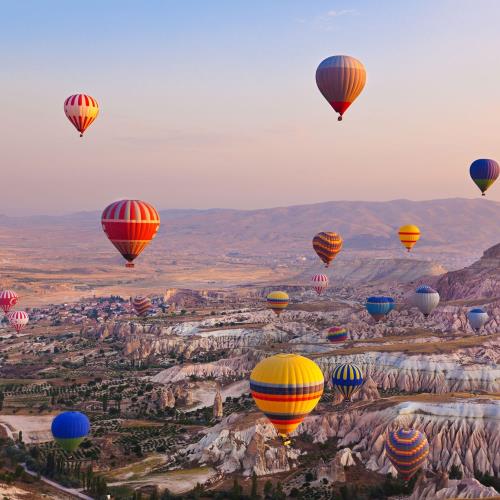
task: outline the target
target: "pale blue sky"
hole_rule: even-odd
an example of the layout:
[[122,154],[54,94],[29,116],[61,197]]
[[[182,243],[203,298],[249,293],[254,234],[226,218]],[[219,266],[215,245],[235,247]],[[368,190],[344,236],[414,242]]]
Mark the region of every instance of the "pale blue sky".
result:
[[[477,157],[500,158],[498,114],[500,107],[500,2],[493,0],[335,1],[98,1],[0,0],[1,15],[0,38],[0,97],[3,116],[0,127],[3,174],[0,213],[58,213],[101,208],[119,197],[143,198],[160,208],[196,208],[219,207],[253,208],[343,199],[380,200],[399,198],[422,199],[480,195],[467,174],[470,162]],[[316,89],[314,74],[319,61],[333,54],[348,54],[363,60],[369,76],[365,90],[347,113],[342,124]],[[86,91],[100,101],[101,115],[82,140],[66,119],[61,106],[68,94]],[[500,182],[487,193],[491,200],[500,200]]]

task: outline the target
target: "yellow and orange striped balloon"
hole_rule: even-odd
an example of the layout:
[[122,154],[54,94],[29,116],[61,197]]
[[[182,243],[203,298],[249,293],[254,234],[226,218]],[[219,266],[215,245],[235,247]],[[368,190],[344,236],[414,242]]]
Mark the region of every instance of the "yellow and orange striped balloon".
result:
[[326,267],[329,267],[330,262],[335,258],[342,248],[343,242],[342,237],[338,234],[334,232],[320,232],[314,236],[312,243],[315,251],[322,261],[325,263]]
[[86,129],[94,122],[98,115],[99,111],[99,107],[97,101],[91,96],[84,94],[76,94],[67,98],[64,103],[64,112],[69,120],[80,133],[80,137],[82,137]]
[[400,240],[403,246],[410,252],[413,247],[419,239],[421,234],[419,228],[415,225],[405,225],[400,227],[398,232]]
[[253,398],[257,406],[268,418],[281,436],[286,436],[295,430],[304,419],[316,406],[322,396],[324,385],[323,373],[316,363],[309,359],[295,354],[279,354],[267,358],[259,362],[252,371],[250,377],[250,387]]

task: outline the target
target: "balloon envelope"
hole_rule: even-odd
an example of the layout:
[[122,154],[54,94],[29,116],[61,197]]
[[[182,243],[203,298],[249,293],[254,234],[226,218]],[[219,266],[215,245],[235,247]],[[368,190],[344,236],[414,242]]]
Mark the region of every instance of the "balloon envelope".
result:
[[342,238],[339,234],[332,232],[320,232],[314,236],[312,244],[315,251],[319,257],[325,264],[327,268],[330,263],[342,249],[343,242]]
[[475,331],[479,331],[484,325],[488,320],[488,315],[486,311],[482,308],[473,308],[468,311],[467,315],[469,322],[471,326]]
[[419,239],[421,234],[419,228],[414,225],[405,225],[400,227],[398,232],[400,240],[403,246],[410,252],[413,247]]
[[319,90],[324,97],[332,107],[339,115],[338,121],[341,121],[344,113],[362,91],[366,82],[366,71],[362,63],[358,60],[350,56],[342,55],[338,55],[329,57],[321,62],[316,71],[316,82]]
[[287,293],[282,291],[275,291],[268,294],[266,298],[268,306],[275,314],[279,316],[288,305],[289,303],[289,297]]
[[428,285],[423,285],[416,288],[413,299],[415,305],[422,313],[426,317],[438,306],[440,299],[439,293]]
[[390,297],[380,296],[368,297],[365,305],[366,309],[371,316],[377,321],[378,321],[384,317],[394,309],[395,305],[394,299]]
[[386,439],[385,448],[386,453],[389,459],[404,480],[407,481],[421,468],[429,453],[429,445],[425,434],[415,429],[400,429],[394,432],[389,432]]
[[132,300],[132,304],[137,315],[142,317],[146,316],[149,311],[151,310],[152,306],[151,299],[148,297],[141,296],[137,296]]
[[158,213],[154,207],[148,203],[138,200],[122,200],[110,204],[103,212],[101,218],[102,228],[109,239],[127,261],[126,267],[134,267],[133,261],[144,249],[156,235],[160,224],[160,218]]
[[472,179],[478,187],[484,196],[487,189],[493,184],[500,174],[500,169],[499,165],[495,160],[487,159],[478,159],[473,162],[470,167],[470,175]]
[[54,418],[51,427],[52,434],[54,438],[63,449],[69,452],[75,451],[83,440],[90,432],[90,422],[86,415],[79,412],[69,411],[60,414]]
[[363,383],[363,375],[361,369],[355,364],[346,363],[346,364],[337,365],[334,369],[332,377],[332,383],[335,389],[337,389],[344,397],[346,401],[350,401],[351,396],[358,391]]
[[285,436],[294,431],[303,420],[315,407],[319,401],[323,392],[324,384],[324,378],[321,370],[313,361],[300,355],[292,354],[279,354],[260,361],[251,372],[250,379],[250,387],[253,398],[258,408],[264,413],[274,426],[280,435]]
[[19,297],[18,297],[17,293],[11,290],[4,290],[0,292],[0,306],[4,313],[8,313],[10,309],[16,305],[18,301]]
[[98,115],[99,111],[99,107],[97,101],[91,96],[84,94],[76,94],[67,98],[64,103],[64,112],[69,120],[80,133],[81,138],[86,129],[94,122]]
[[16,331],[18,333],[24,329],[29,322],[29,318],[28,314],[24,311],[11,311],[7,314],[7,318],[9,323]]
[[332,327],[327,330],[326,337],[329,342],[334,343],[338,343],[343,342],[347,339],[348,335],[348,331],[346,328],[342,327]]
[[318,295],[320,295],[328,288],[329,280],[327,276],[323,274],[315,274],[311,279],[312,284],[314,289]]

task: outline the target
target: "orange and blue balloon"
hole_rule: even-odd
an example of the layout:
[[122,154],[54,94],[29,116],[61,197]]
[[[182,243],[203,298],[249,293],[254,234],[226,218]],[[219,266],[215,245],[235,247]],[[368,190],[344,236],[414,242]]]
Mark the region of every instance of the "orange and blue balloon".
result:
[[350,56],[342,55],[336,55],[323,60],[318,67],[316,73],[316,83],[321,93],[335,111],[339,114],[338,121],[341,121],[344,113],[363,90],[366,82],[366,71],[362,63],[358,60]]
[[470,176],[480,190],[484,197],[486,191],[496,180],[500,174],[500,169],[499,165],[495,160],[489,159],[477,159],[470,165]]
[[268,294],[266,298],[267,303],[269,308],[278,316],[286,309],[289,303],[289,297],[287,293],[282,291],[275,291]]
[[426,459],[429,453],[429,445],[425,434],[415,429],[402,429],[393,432],[389,432],[386,439],[385,448],[386,453],[389,459],[404,481],[408,481],[422,466]]

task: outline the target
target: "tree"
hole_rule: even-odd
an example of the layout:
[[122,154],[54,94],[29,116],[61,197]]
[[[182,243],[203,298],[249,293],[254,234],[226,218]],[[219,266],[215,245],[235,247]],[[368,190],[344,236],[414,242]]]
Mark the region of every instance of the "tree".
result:
[[242,489],[242,488],[239,484],[237,478],[235,478],[233,482],[233,486],[231,492],[231,498],[233,498],[236,500],[240,498],[241,497]]
[[18,434],[18,440],[21,444],[23,441],[23,434],[21,429]]
[[458,479],[458,480],[462,479],[463,475],[462,471],[459,465],[453,464],[449,472],[449,478],[452,479]]
[[273,485],[271,481],[269,480],[268,479],[264,485],[264,493],[265,497],[266,497],[270,496],[273,490]]
[[255,472],[256,471],[253,471],[251,479],[251,491],[250,496],[252,500],[254,500],[258,498],[259,497],[258,493],[258,489],[257,476]]

